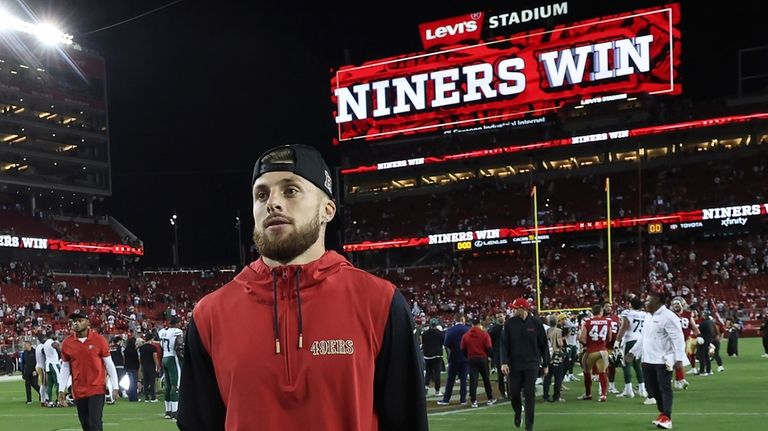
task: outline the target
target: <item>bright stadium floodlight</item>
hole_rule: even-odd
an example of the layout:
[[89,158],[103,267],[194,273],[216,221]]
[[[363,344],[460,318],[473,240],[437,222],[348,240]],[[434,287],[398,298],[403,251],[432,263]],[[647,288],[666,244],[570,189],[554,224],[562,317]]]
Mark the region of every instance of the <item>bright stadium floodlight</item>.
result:
[[65,33],[61,29],[50,23],[43,23],[35,24],[24,21],[11,15],[7,12],[0,9],[0,31],[11,30],[26,33],[35,36],[45,45],[50,46],[54,46],[58,44],[69,45],[73,43],[73,36]]
[[0,31],[12,28],[13,26],[13,18],[4,10],[0,9]]
[[72,44],[72,35],[66,34],[50,23],[42,23],[34,26],[34,34],[43,44],[51,46],[61,43],[61,44],[68,45]]

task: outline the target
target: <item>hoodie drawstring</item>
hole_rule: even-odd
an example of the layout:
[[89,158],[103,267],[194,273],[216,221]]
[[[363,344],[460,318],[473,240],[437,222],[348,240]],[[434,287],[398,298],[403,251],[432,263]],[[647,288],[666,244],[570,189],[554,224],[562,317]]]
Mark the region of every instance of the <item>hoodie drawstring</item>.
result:
[[[278,274],[276,270],[273,270],[273,326],[275,341],[275,353],[280,355],[281,351],[278,312],[278,295],[277,290]],[[301,268],[296,269],[296,288],[297,306],[298,328],[298,349],[303,349],[303,321],[300,291],[300,280]]]
[[280,343],[279,331],[278,310],[277,280],[278,278],[277,271],[273,271],[273,325],[275,340],[275,354],[281,354]]
[[300,291],[300,280],[301,268],[297,268],[296,275],[296,287],[297,305],[298,327],[298,349],[302,349],[303,345],[303,323],[301,302]]

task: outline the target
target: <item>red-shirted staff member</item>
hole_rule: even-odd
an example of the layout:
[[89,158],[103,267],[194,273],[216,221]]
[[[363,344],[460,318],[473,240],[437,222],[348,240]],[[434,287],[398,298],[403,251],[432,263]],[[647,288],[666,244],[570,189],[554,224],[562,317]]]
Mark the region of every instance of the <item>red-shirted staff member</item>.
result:
[[[105,374],[109,374],[113,389],[118,387],[118,382],[116,369],[111,357],[106,339],[97,333],[89,330],[90,326],[88,315],[77,310],[69,316],[74,333],[65,339],[61,346],[63,364],[60,371],[62,388],[59,392],[59,403],[65,406],[65,389],[71,374],[72,380],[72,393],[75,399],[79,420],[84,431],[103,431],[102,420],[106,389]],[[118,390],[114,389],[112,396],[113,401],[118,398]]]

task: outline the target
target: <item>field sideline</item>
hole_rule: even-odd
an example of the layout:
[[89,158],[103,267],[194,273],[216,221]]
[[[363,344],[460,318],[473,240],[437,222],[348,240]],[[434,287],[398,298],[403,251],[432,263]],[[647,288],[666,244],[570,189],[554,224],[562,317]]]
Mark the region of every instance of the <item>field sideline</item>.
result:
[[[768,411],[764,408],[768,397],[768,359],[761,357],[762,347],[760,338],[740,339],[740,356],[736,358],[724,357],[725,372],[709,377],[688,376],[691,386],[687,391],[675,391],[673,421],[675,429],[692,430],[756,430],[768,428]],[[537,401],[535,430],[593,431],[598,430],[648,430],[657,429],[649,422],[656,417],[655,406],[644,406],[641,399],[620,399],[610,396],[608,404],[575,400],[584,391],[582,382],[566,383],[571,389],[564,394],[567,402],[553,404]],[[0,382],[0,422],[2,430],[59,431],[80,429],[74,408],[48,409],[24,404],[24,390],[22,381]],[[483,431],[512,429],[512,411],[508,402],[475,409],[455,405],[440,408],[435,405],[436,398],[430,396],[428,400],[430,429],[434,431],[462,430]],[[105,406],[104,421],[106,430],[156,431],[177,429],[175,424],[163,418],[163,403],[130,403],[122,400],[113,406]],[[617,371],[617,387],[623,388],[623,373]],[[478,397],[482,404],[485,398],[482,394]],[[452,400],[458,404],[457,392]]]

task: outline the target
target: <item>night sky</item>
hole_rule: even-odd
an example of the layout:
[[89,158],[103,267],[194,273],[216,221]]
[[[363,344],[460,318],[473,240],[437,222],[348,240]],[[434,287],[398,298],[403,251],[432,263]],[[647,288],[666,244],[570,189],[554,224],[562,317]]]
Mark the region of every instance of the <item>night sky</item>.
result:
[[[184,265],[235,264],[238,259],[235,217],[241,211],[245,241],[252,229],[249,186],[252,164],[262,151],[272,146],[292,142],[314,145],[324,151],[331,165],[339,158],[330,144],[334,131],[330,93],[330,68],[346,64],[345,49],[352,64],[422,50],[417,24],[481,10],[510,11],[554,2],[507,1],[487,2],[405,2],[331,2],[322,9],[317,1],[311,7],[297,2],[223,2],[186,0],[136,20],[105,30],[88,33],[170,3],[166,0],[79,0],[26,2],[39,18],[53,15],[76,41],[101,53],[106,58],[108,106],[111,147],[113,194],[104,208],[144,241],[146,250],[143,264],[154,266],[170,265],[173,234],[168,220],[175,208],[179,218],[180,262]],[[737,2],[739,9],[683,1],[683,90],[686,97],[701,98],[735,93],[737,49],[768,44],[760,2]],[[569,1],[570,15],[584,14],[593,2]],[[634,1],[622,2],[618,12],[663,2]],[[726,24],[719,25],[708,15],[714,14]]]

